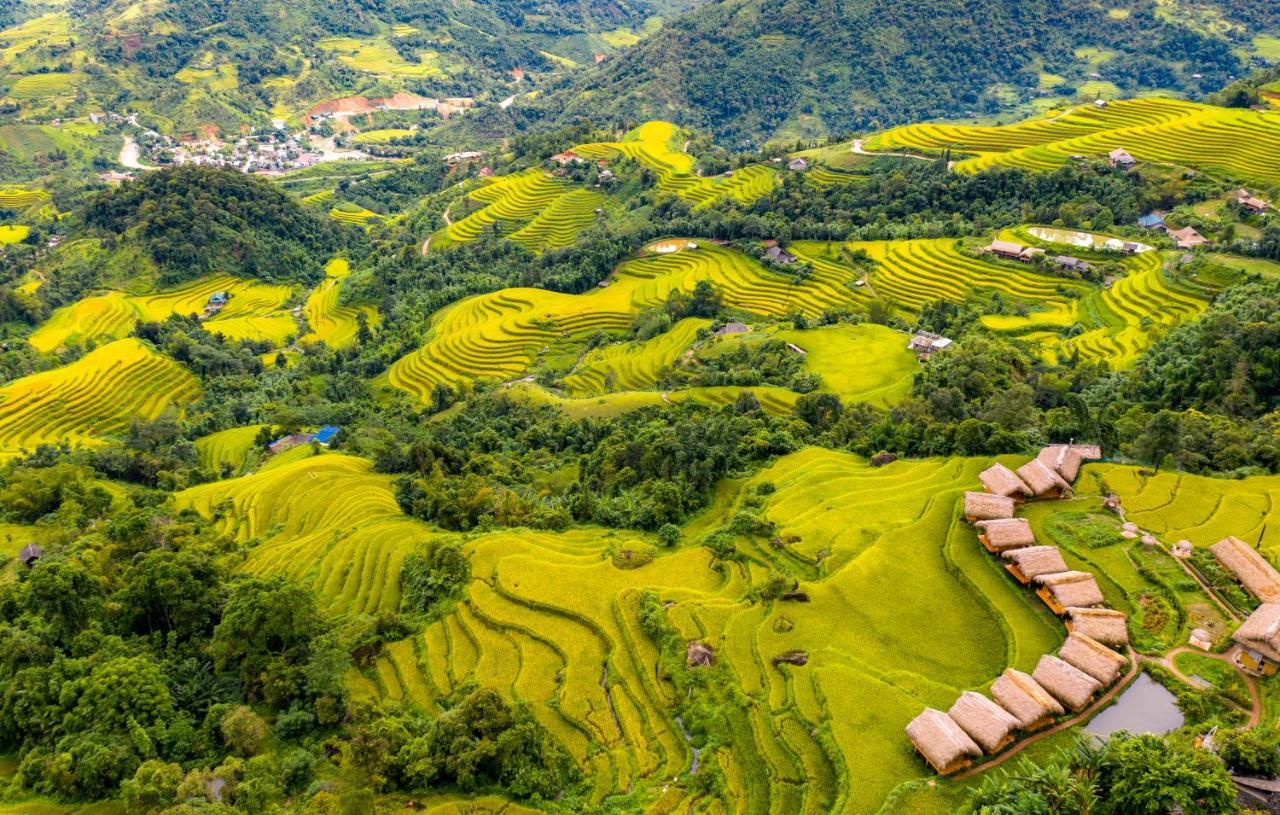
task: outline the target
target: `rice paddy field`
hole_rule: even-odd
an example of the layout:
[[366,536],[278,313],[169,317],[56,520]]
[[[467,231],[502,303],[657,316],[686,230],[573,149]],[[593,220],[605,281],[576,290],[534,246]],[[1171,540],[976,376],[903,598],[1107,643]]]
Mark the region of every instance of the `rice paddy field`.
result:
[[503,234],[534,252],[567,246],[574,242],[582,230],[594,222],[596,209],[603,206],[604,195],[597,191],[583,189],[546,173],[539,168],[531,168],[519,173],[493,178],[465,196],[466,213],[455,213],[453,222],[432,237],[432,246],[439,248],[475,240],[487,231]]
[[196,440],[195,447],[201,465],[215,472],[219,472],[224,467],[229,467],[233,473],[238,472],[244,468],[250,457],[256,437],[265,425],[249,425],[211,433]]
[[9,244],[18,243],[25,239],[30,231],[30,227],[23,225],[5,224],[0,226],[0,247]]
[[708,178],[694,174],[694,158],[683,150],[684,133],[672,123],[661,121],[650,121],[632,131],[616,142],[602,142],[580,145],[574,148],[575,153],[587,159],[607,159],[621,155],[629,158],[653,170],[658,175],[658,189],[689,201],[697,207],[708,206],[726,197],[746,204],[770,192],[778,180],[777,171],[765,165],[751,165],[727,175]]
[[8,87],[8,97],[20,101],[41,100],[58,96],[71,92],[83,76],[73,72],[49,72],[16,77]]
[[[370,460],[337,454],[314,455],[305,445],[276,456],[254,474],[189,488],[175,496],[179,508],[191,508],[210,518],[215,518],[222,531],[250,548],[242,569],[252,574],[287,574],[311,585],[334,614],[395,612],[400,602],[398,575],[404,555],[434,534],[428,527],[403,515],[394,499],[393,476],[374,474]],[[244,438],[238,436],[210,443],[207,447],[239,448]]]
[[395,139],[411,137],[418,131],[402,128],[388,128],[365,131],[356,135],[353,140],[357,143],[384,143],[389,142]]
[[1172,472],[1152,473],[1142,468],[1122,465],[1090,464],[1081,478],[1096,481],[1099,490],[1108,489],[1120,496],[1128,518],[1168,541],[1189,540],[1197,547],[1206,547],[1231,534],[1260,548],[1274,559],[1280,555],[1280,524],[1275,523],[1280,492],[1280,476],[1253,476],[1241,479],[1222,479]]
[[123,337],[140,321],[160,321],[172,314],[200,314],[214,292],[226,291],[230,296],[227,305],[204,325],[211,333],[220,333],[232,340],[246,339],[265,340],[280,344],[297,332],[297,321],[283,307],[292,295],[292,287],[239,279],[228,275],[213,275],[156,294],[138,295],[117,291],[85,298],[56,311],[29,336],[28,342],[39,351],[53,351],[71,342]]
[[18,210],[47,205],[51,200],[49,193],[44,190],[10,186],[8,187],[0,187],[0,208],[12,210]]
[[[348,202],[342,202],[330,209],[329,215],[333,220],[358,226],[364,226],[373,221],[381,220],[383,216],[358,205]],[[321,202],[328,200],[332,195],[332,191],[328,191],[330,196],[322,198],[318,196],[307,196]]]
[[342,283],[350,273],[350,265],[345,259],[335,258],[325,266],[326,277],[324,281],[311,293],[303,307],[303,313],[311,330],[301,338],[301,342],[324,342],[334,348],[346,347],[356,340],[359,315],[363,313],[370,327],[378,323],[377,309],[371,306],[343,306],[338,302]]
[[845,246],[816,242],[798,242],[788,248],[800,258],[811,263],[815,271],[832,279],[849,278],[855,273],[841,253],[846,249],[860,249],[877,262],[858,294],[887,298],[908,313],[915,313],[931,300],[946,299],[958,302],[975,292],[998,293],[1009,305],[1020,304],[1025,313],[992,314],[982,317],[988,329],[1020,338],[1048,360],[1064,359],[1076,354],[1083,360],[1108,362],[1113,368],[1128,367],[1163,330],[1200,315],[1207,307],[1213,291],[1184,281],[1172,281],[1164,270],[1160,252],[1147,252],[1118,259],[1126,273],[1109,288],[1036,272],[1032,267],[1016,263],[992,261],[978,256],[972,247],[952,238],[851,243]]
[[1234,179],[1265,185],[1280,185],[1280,166],[1273,159],[1280,151],[1280,112],[1217,107],[1169,98],[1147,98],[1110,102],[1104,107],[1088,105],[1009,125],[988,127],[944,124],[914,124],[892,129],[869,138],[863,146],[868,150],[917,150],[932,154],[949,148],[959,155],[953,169],[969,173],[998,165],[1044,170],[1066,163],[1071,155],[1102,156],[1121,146],[1139,160],[1202,168]]
[[841,281],[816,274],[799,284],[771,272],[746,255],[710,244],[665,254],[647,253],[620,265],[610,285],[577,296],[537,289],[515,288],[469,298],[442,309],[432,317],[424,346],[396,362],[388,372],[386,382],[426,401],[437,383],[453,385],[485,378],[503,381],[521,378],[538,355],[558,344],[581,342],[598,330],[615,331],[628,328],[637,311],[663,303],[673,290],[691,291],[698,280],[709,279],[723,290],[726,304],[774,317],[799,312],[813,317],[834,306],[848,305],[855,296]]
[[17,379],[0,388],[0,457],[12,456],[41,444],[55,444],[65,440],[80,446],[126,431],[133,418],[154,419],[171,405],[181,405],[198,397],[199,388],[194,376],[179,364],[159,355],[137,339],[121,339],[100,347],[69,365]]
[[357,71],[380,75],[420,79],[444,77],[446,73],[441,64],[439,54],[432,52],[420,53],[418,62],[414,63],[404,60],[390,43],[380,38],[359,38],[334,36],[321,39],[316,43],[320,48],[335,54],[340,61]]
[[[619,569],[611,556],[622,549],[646,549],[650,543],[637,533],[588,529],[563,532],[503,531],[476,536],[463,543],[474,573],[465,601],[421,634],[387,646],[373,668],[350,677],[356,695],[411,700],[430,709],[467,680],[522,699],[589,772],[595,799],[632,789],[656,812],[684,811],[696,800],[687,789],[667,782],[689,770],[694,755],[673,715],[675,689],[654,670],[658,655],[637,624],[639,594],[654,589],[683,638],[707,642],[741,691],[741,703],[727,707],[724,737],[734,746],[698,757],[722,769],[729,797],[746,813],[822,812],[876,813],[896,788],[928,774],[900,732],[923,704],[947,707],[959,690],[988,683],[1010,661],[1025,669],[1061,639],[1060,627],[987,558],[955,515],[956,498],[987,461],[958,459],[900,462],[878,469],[856,456],[810,448],[784,458],[752,479],[724,483],[711,510],[687,526],[685,540],[697,541],[767,481],[776,487],[761,511],[797,542],[779,551],[761,540],[737,539],[748,560],[726,570],[710,569],[710,552],[695,544],[664,552],[639,569]],[[754,603],[743,596],[772,569],[797,576],[810,603]],[[808,653],[808,665],[774,667],[772,657],[795,649]],[[193,489],[203,507],[223,500],[224,483]],[[920,812],[946,812],[954,797],[940,795]],[[258,521],[294,528],[293,519],[272,513]],[[305,460],[321,467],[333,455]],[[295,489],[306,489],[307,478],[294,478]],[[275,558],[276,569],[298,559]],[[246,567],[256,569],[258,547]]]

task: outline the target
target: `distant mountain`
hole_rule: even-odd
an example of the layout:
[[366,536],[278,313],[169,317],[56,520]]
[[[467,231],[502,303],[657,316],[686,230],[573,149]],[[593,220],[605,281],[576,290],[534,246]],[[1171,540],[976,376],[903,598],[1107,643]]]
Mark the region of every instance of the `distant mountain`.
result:
[[208,123],[227,130],[243,123],[297,115],[321,99],[356,94],[383,96],[401,89],[430,97],[465,96],[494,101],[559,80],[635,44],[660,26],[663,15],[676,15],[694,5],[690,0],[383,0],[172,0],[162,3],[138,3],[131,0],[73,0],[68,4],[52,4],[39,0],[0,0],[0,43],[0,117],[31,121],[125,107],[153,115],[147,124],[166,131],[189,132]]
[[990,114],[1043,97],[1112,94],[1156,88],[1195,93],[1215,90],[1245,70],[1254,35],[1280,27],[1280,4],[1270,0],[1115,0],[911,0],[715,0],[668,24],[662,31],[594,72],[576,77],[544,103],[542,113],[560,121],[581,117],[665,118],[708,130],[725,140],[804,136],[972,112]]

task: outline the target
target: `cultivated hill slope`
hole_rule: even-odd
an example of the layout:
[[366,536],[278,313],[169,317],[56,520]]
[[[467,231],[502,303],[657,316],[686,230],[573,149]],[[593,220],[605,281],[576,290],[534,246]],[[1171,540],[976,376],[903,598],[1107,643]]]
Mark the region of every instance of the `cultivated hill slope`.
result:
[[[972,110],[992,113],[1007,103],[1029,99],[1040,85],[1075,91],[1096,71],[1122,90],[1156,87],[1193,91],[1217,88],[1242,67],[1227,38],[1187,28],[1185,15],[1167,14],[1145,0],[1130,0],[1105,6],[1084,0],[924,0],[907,4],[886,0],[717,0],[684,16],[598,72],[585,76],[551,103],[565,116],[608,113],[637,118],[669,118],[681,124],[707,128],[726,139],[804,134],[931,118]],[[1226,30],[1244,42],[1247,21],[1254,33],[1280,25],[1280,12],[1274,4],[1251,0],[1217,4]]]

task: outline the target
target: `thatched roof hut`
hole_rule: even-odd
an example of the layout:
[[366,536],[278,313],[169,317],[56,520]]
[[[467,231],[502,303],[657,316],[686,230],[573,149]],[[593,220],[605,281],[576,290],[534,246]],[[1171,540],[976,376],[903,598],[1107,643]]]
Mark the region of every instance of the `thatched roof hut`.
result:
[[1243,647],[1255,651],[1271,661],[1280,663],[1280,603],[1264,603],[1257,608],[1233,634],[1233,639]]
[[1012,518],[983,521],[979,521],[976,525],[979,529],[979,539],[990,552],[997,553],[1034,545],[1036,540],[1029,522],[1023,518]]
[[972,757],[980,756],[983,752],[976,742],[948,715],[935,709],[927,708],[906,726],[906,732],[917,750],[939,774],[946,775],[970,765]]
[[1059,658],[1052,655],[1042,655],[1032,675],[1035,681],[1070,710],[1078,711],[1086,707],[1093,696],[1101,687],[1100,683],[1091,676]]
[[1110,648],[1078,632],[1071,632],[1058,655],[1065,661],[1099,681],[1104,687],[1113,684],[1123,673],[1129,662],[1125,658]]
[[1034,496],[1042,498],[1070,494],[1071,490],[1071,485],[1041,460],[1037,458],[1018,468],[1016,472],[1019,478],[1029,486]]
[[714,654],[712,649],[707,645],[701,642],[696,641],[692,641],[688,644],[686,656],[688,667],[710,667],[714,661]]
[[1038,454],[1037,459],[1057,473],[1062,479],[1069,483],[1074,483],[1084,461],[1101,459],[1101,449],[1095,445],[1048,445]]
[[1014,499],[987,493],[967,491],[964,497],[964,515],[969,521],[1007,519],[1014,517],[1015,507]]
[[989,699],[975,692],[967,691],[961,695],[947,713],[988,755],[997,753],[1013,740],[1013,731],[1019,727],[1018,720],[1011,714]]
[[1033,495],[1030,489],[1012,470],[1002,464],[996,463],[980,473],[979,478],[985,491],[997,495],[1009,497],[1025,497]]
[[1221,565],[1234,574],[1245,588],[1265,603],[1280,602],[1280,574],[1260,553],[1245,542],[1233,536],[1229,536],[1208,548]]
[[1128,645],[1127,616],[1122,612],[1104,608],[1088,608],[1070,607],[1065,610],[1069,619],[1068,631],[1080,633],[1102,644],[1118,647]]
[[1089,572],[1067,571],[1039,576],[1034,580],[1042,587],[1036,592],[1056,614],[1063,615],[1067,607],[1077,607],[1084,608],[1103,605],[1105,601],[1097,582]]
[[1027,584],[1033,579],[1042,575],[1062,573],[1068,571],[1068,567],[1060,551],[1057,546],[1041,545],[1003,552],[1003,557],[1010,561],[1006,568],[1020,583]]
[[1065,710],[1057,700],[1029,675],[1010,667],[992,684],[991,691],[996,701],[1018,721],[1020,727],[1028,730],[1035,729],[1047,723],[1052,717],[1063,714]]

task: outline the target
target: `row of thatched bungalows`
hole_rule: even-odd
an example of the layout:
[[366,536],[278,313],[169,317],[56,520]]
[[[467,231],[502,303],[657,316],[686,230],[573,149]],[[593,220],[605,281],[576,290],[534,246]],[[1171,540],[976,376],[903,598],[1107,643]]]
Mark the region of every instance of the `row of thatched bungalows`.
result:
[[1280,572],[1258,551],[1241,539],[1230,536],[1209,547],[1210,551],[1222,567],[1234,574],[1244,588],[1262,602],[1233,634],[1233,639],[1240,647],[1234,658],[1240,666],[1253,673],[1265,676],[1275,675],[1280,668]]
[[1014,516],[1018,501],[1027,498],[1050,498],[1068,495],[1084,461],[1102,457],[1095,446],[1057,445],[1045,448],[1034,460],[1014,471],[997,463],[979,476],[985,491],[965,493],[964,514],[978,529],[983,547],[1007,560],[1006,569],[1023,585],[1037,585],[1037,593],[1057,615],[1065,617],[1068,636],[1057,655],[1043,655],[1031,675],[1009,667],[991,686],[992,699],[967,690],[946,713],[929,708],[907,725],[906,732],[920,754],[941,774],[950,774],[970,765],[973,758],[997,753],[1014,740],[1016,731],[1032,731],[1050,724],[1055,717],[1084,709],[1098,692],[1115,683],[1124,673],[1129,661],[1114,649],[1129,645],[1125,614],[1101,607],[1105,601],[1094,577],[1088,573],[1071,570],[1057,547],[1038,545],[1028,521]]

